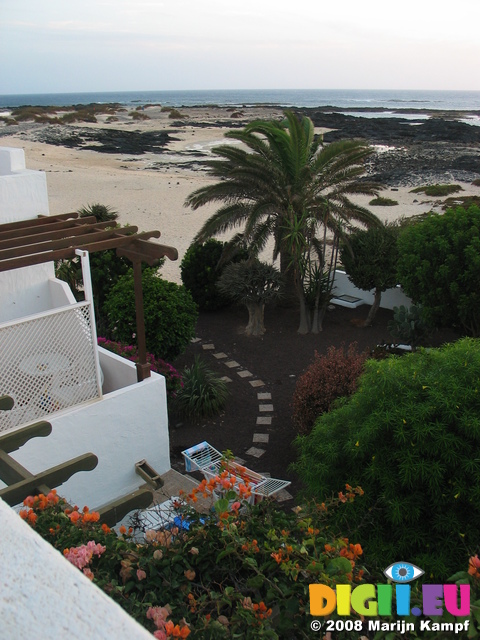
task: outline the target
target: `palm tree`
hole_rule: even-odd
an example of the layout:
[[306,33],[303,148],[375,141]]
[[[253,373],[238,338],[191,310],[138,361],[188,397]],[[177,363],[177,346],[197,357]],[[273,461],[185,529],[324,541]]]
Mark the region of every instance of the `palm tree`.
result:
[[317,267],[323,275],[326,262],[328,240],[327,231],[333,238],[333,254],[336,258],[339,235],[355,221],[367,226],[380,223],[375,215],[352,202],[348,196],[355,194],[376,194],[377,185],[357,180],[364,172],[364,161],[373,151],[363,141],[345,140],[323,146],[322,139],[314,136],[314,126],[309,117],[298,118],[293,112],[286,112],[284,121],[254,121],[241,130],[228,132],[226,136],[244,144],[216,147],[215,154],[220,157],[207,163],[211,175],[218,178],[218,182],[199,189],[189,195],[185,203],[195,209],[211,202],[224,203],[205,223],[193,241],[202,244],[206,239],[236,228],[240,229],[229,242],[231,246],[243,245],[256,257],[270,238],[274,239],[273,260],[280,256],[280,271],[292,278],[300,304],[301,318],[299,332],[305,333],[312,328],[305,309],[306,299],[302,291],[308,275],[304,268],[315,250]]

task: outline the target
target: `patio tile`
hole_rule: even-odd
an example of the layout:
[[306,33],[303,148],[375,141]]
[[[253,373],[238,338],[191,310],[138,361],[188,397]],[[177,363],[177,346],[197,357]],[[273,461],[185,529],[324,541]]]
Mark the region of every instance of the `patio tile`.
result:
[[205,350],[213,350],[215,349],[215,345],[213,344],[205,344],[201,347]]
[[265,450],[254,447],[252,447],[245,452],[246,454],[254,457],[259,458],[265,453]]
[[274,407],[273,404],[260,404],[259,407],[259,411],[262,412],[272,412],[274,411]]
[[260,400],[271,400],[272,398],[271,393],[267,392],[259,392],[261,393],[257,393],[257,399]]
[[270,416],[259,416],[258,418],[257,416],[256,423],[258,425],[271,425],[272,423],[272,417]]
[[269,440],[269,436],[268,434],[258,433],[254,433],[253,438],[253,442],[255,443],[259,443],[268,444]]
[[279,502],[284,502],[293,499],[293,497],[286,489],[282,489],[277,493],[272,496]]
[[227,367],[231,368],[235,368],[240,366],[241,365],[237,362],[232,360],[224,363]]
[[254,380],[249,382],[252,387],[261,387],[265,385],[265,383],[261,380]]
[[213,356],[217,359],[223,359],[228,357],[227,354],[226,354],[222,352],[217,352],[219,353],[214,353]]
[[231,383],[232,381],[232,379],[227,376],[224,376],[220,378],[220,380],[226,383]]
[[241,370],[243,371],[238,371],[237,373],[241,378],[252,377],[253,374],[247,370]]
[[200,341],[201,339],[197,337],[195,337],[191,339],[190,342],[192,343],[196,343]]

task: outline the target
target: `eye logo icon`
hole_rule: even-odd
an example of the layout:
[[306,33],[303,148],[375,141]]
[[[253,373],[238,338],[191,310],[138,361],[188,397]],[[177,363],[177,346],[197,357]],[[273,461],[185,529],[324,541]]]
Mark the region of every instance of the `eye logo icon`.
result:
[[388,578],[397,583],[407,583],[412,581],[424,574],[424,571],[415,565],[407,562],[395,562],[385,569],[384,573]]

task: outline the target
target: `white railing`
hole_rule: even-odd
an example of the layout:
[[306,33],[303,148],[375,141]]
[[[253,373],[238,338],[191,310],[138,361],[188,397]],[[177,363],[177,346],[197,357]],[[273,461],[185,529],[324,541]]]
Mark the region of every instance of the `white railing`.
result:
[[82,302],[0,325],[0,395],[9,395],[15,400],[12,411],[0,411],[0,432],[43,418],[57,412],[101,397],[101,386],[99,380],[99,368],[92,306],[90,302]]

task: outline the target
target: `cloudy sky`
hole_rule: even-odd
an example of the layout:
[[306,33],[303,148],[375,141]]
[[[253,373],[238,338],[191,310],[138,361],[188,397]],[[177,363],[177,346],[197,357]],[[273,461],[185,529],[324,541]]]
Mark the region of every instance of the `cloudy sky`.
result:
[[480,90],[480,0],[457,0],[453,3],[442,3],[437,0],[338,0],[103,0],[0,0],[0,94],[132,90],[302,88],[361,89],[431,89]]

